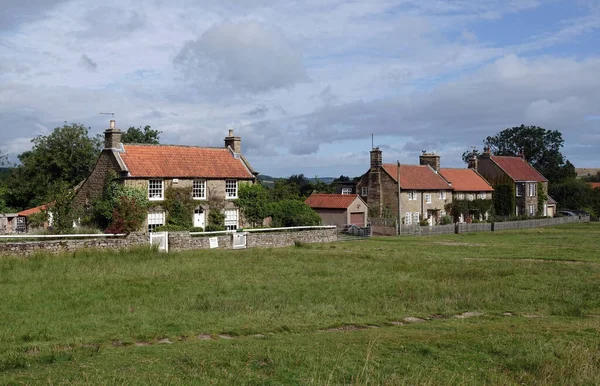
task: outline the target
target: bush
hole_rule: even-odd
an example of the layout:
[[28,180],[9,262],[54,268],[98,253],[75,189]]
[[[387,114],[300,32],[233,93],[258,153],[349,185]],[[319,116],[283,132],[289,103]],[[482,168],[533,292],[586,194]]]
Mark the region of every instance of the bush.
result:
[[272,227],[313,226],[322,224],[320,216],[305,203],[303,201],[295,200],[282,200],[271,205]]
[[205,231],[203,227],[193,227],[188,231],[193,232],[203,232]]
[[208,232],[222,231],[226,230],[225,226],[224,225],[210,224],[210,223],[206,226],[205,231]]
[[165,225],[159,226],[154,229],[154,232],[163,232],[167,231],[176,232],[181,232],[188,231],[189,228],[182,226],[170,224]]
[[49,218],[48,212],[43,210],[39,212],[32,214],[28,216],[27,221],[29,229],[43,228],[44,224],[48,222]]
[[419,225],[422,226],[429,226],[429,222],[427,218],[424,218],[420,220]]
[[147,216],[147,209],[146,205],[141,205],[135,197],[121,196],[117,202],[114,210],[111,225],[106,229],[105,233],[119,234],[120,233],[130,233],[132,232],[139,231]]
[[440,223],[440,225],[447,225],[452,224],[452,219],[449,215],[445,215],[441,218]]

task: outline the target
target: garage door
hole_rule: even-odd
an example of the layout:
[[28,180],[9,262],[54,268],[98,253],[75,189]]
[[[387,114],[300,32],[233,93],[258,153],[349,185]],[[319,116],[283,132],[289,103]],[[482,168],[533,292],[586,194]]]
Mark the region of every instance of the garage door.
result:
[[363,212],[360,212],[356,213],[351,213],[351,217],[350,219],[352,224],[360,226],[364,226],[365,224],[365,213]]

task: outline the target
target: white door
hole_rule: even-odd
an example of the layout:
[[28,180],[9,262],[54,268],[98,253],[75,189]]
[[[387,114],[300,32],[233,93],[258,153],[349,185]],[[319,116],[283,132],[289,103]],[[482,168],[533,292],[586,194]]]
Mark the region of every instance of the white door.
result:
[[204,228],[205,226],[205,211],[201,208],[199,208],[194,210],[194,214],[193,221],[194,227],[200,227]]

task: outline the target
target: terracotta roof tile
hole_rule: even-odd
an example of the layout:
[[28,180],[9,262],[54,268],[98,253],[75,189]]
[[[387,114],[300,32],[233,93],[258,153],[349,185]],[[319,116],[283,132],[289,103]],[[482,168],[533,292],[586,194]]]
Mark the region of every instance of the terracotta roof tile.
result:
[[246,167],[242,160],[235,158],[228,148],[208,148],[166,145],[130,145],[124,144],[125,153],[119,153],[128,169],[131,177],[189,177],[222,178],[253,179],[253,175]]
[[44,205],[40,205],[40,206],[28,209],[22,211],[17,213],[20,217],[21,216],[27,217],[33,214],[38,213],[44,210],[47,210],[47,206],[45,203]]
[[440,173],[445,179],[451,183],[452,187],[455,191],[488,192],[494,190],[491,186],[485,179],[472,169],[440,168]]
[[[401,189],[430,190],[451,190],[452,188],[442,177],[426,165],[400,165],[400,185]],[[397,164],[383,164],[383,167],[388,174],[397,182]]]
[[490,159],[506,172],[514,181],[524,181],[547,182],[547,179],[528,163],[520,157],[510,156],[490,156]]
[[600,182],[588,182],[588,183],[591,187],[593,189],[600,188]]
[[352,203],[355,199],[359,197],[358,195],[342,194],[311,194],[305,201],[305,203],[314,209],[347,209]]

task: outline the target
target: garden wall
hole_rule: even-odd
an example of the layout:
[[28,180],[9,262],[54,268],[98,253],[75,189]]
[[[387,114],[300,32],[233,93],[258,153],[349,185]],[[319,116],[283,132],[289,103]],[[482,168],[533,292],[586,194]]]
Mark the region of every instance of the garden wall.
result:
[[[144,233],[133,233],[127,236],[121,236],[97,238],[49,240],[17,241],[0,242],[0,255],[7,255],[30,256],[38,252],[56,254],[86,249],[120,249],[139,246],[149,246],[149,235]],[[295,242],[309,243],[332,242],[337,240],[337,228],[318,228],[316,229],[262,232],[264,231],[247,233],[246,244],[247,248],[262,247],[284,247],[294,245]],[[232,249],[233,243],[233,234],[209,236],[192,236],[187,232],[169,232],[169,251],[176,251],[206,249],[210,248],[210,238],[217,237],[219,249]]]

